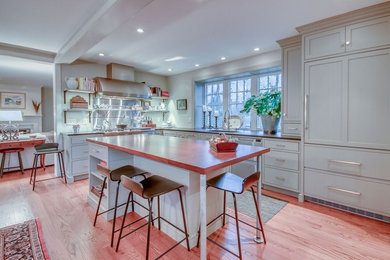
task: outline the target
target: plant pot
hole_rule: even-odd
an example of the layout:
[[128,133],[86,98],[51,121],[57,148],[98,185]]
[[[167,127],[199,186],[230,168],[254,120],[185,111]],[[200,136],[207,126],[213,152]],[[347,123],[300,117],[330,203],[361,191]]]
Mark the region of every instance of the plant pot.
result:
[[262,124],[264,133],[267,134],[275,134],[277,133],[277,129],[280,119],[280,117],[278,118],[274,116],[266,115],[261,115]]

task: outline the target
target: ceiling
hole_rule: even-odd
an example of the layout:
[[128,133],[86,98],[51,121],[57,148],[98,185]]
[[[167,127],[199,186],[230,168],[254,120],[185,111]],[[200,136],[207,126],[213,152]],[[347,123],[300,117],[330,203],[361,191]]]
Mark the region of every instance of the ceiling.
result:
[[[386,1],[373,0],[254,0],[89,0],[0,0],[0,43],[4,43],[56,53],[55,63],[70,63],[77,59],[81,59],[104,64],[113,62],[133,66],[140,70],[163,75],[172,75],[196,69],[195,64],[199,64],[200,68],[277,49],[276,41],[297,34],[295,27],[322,19]],[[1,66],[0,71],[1,78],[6,78],[7,70],[11,74],[16,68]],[[182,55],[182,60],[168,62],[164,60]],[[144,28],[144,34],[137,33],[137,28]],[[253,51],[255,47],[261,48],[258,52]],[[97,53],[104,53],[105,57],[100,57]],[[227,57],[225,61],[219,60],[223,56]]]

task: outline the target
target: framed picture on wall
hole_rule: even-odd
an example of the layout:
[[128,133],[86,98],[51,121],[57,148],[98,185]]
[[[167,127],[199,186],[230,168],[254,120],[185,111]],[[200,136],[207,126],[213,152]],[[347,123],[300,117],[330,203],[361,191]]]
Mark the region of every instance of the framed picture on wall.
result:
[[26,94],[24,93],[10,92],[0,92],[0,107],[4,109],[25,109],[26,107]]
[[177,110],[187,110],[187,99],[178,99],[177,102]]

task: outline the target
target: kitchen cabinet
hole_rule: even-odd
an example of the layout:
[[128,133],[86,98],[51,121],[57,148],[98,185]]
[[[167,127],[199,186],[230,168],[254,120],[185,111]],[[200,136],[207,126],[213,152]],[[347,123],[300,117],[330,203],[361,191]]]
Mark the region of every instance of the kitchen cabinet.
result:
[[364,51],[375,48],[385,47],[390,45],[390,16],[386,16],[373,19],[366,21],[351,23],[344,26],[323,31],[310,34],[304,36],[304,42],[305,46],[304,57],[307,60],[357,51]]
[[305,95],[306,102],[305,139],[306,143],[330,144],[369,148],[390,149],[390,120],[388,116],[390,112],[390,90],[388,86],[390,81],[390,49],[385,49],[318,61],[305,63]]
[[282,49],[282,85],[283,83],[282,92],[282,134],[286,135],[301,136],[302,109],[302,92],[301,73],[302,69],[301,46],[301,36],[299,35],[278,41]]

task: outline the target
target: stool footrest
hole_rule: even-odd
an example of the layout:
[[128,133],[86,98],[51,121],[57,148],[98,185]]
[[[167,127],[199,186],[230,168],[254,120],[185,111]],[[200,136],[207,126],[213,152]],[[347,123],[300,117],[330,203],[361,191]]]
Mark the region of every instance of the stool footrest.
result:
[[34,182],[40,182],[50,180],[62,178],[60,179],[64,178],[60,176],[56,177],[49,178],[37,180]]

